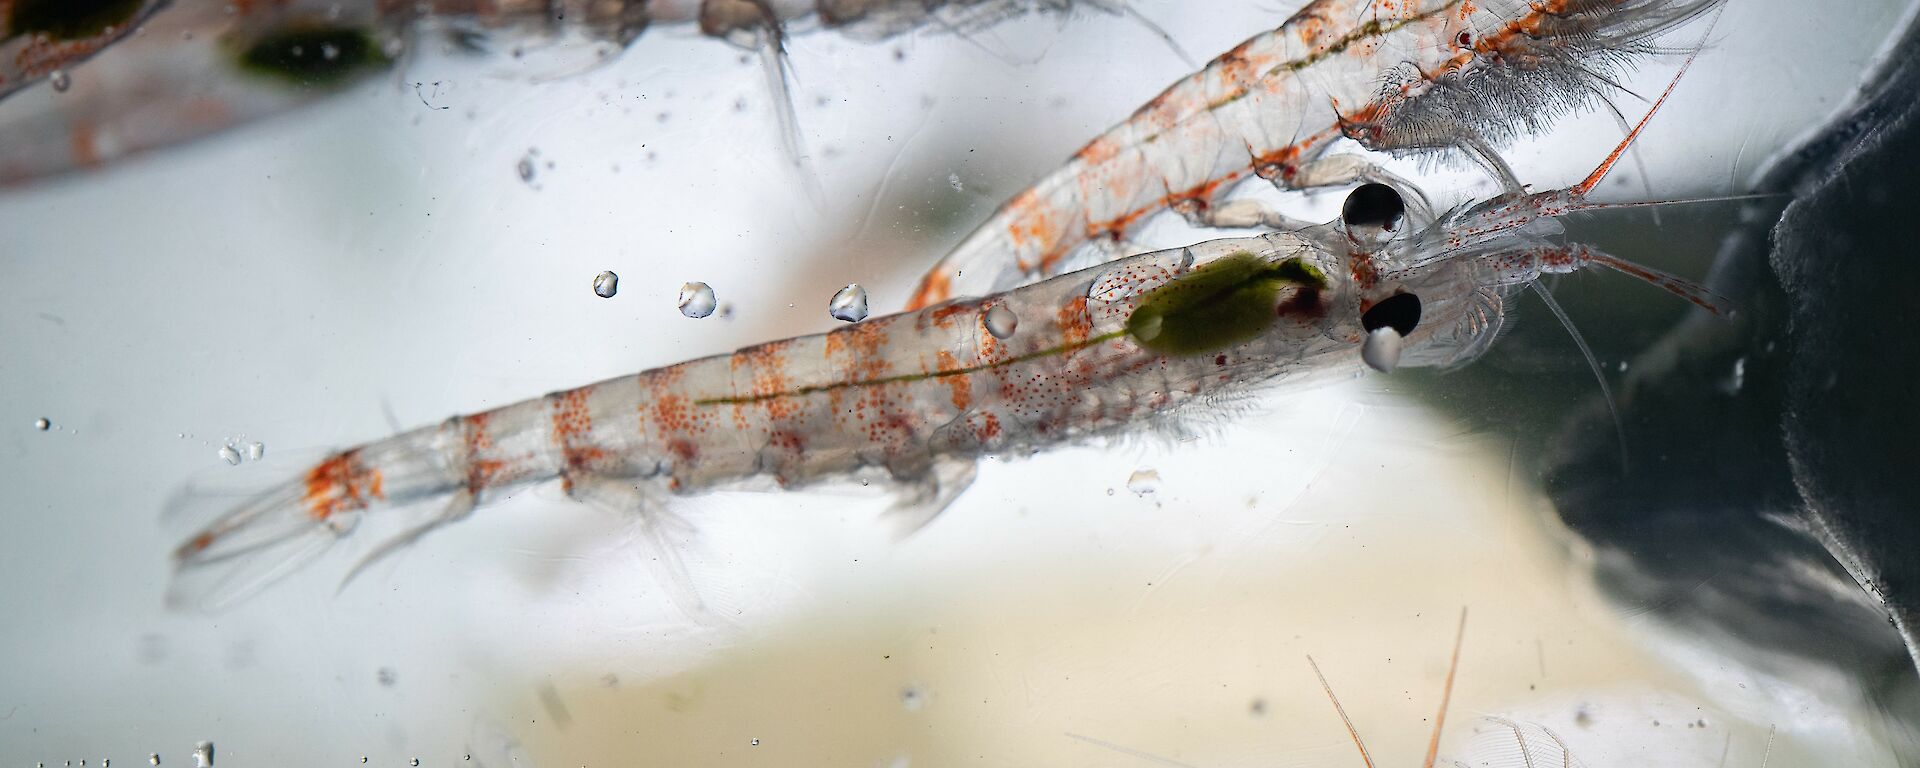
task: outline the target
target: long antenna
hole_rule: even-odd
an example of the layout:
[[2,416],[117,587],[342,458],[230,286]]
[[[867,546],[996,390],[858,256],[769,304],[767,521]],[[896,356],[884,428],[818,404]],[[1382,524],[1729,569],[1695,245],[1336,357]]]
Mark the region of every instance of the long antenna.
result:
[[1596,187],[1607,175],[1636,139],[1652,118],[1656,114],[1690,67],[1698,52],[1689,55],[1674,78],[1649,110],[1633,128],[1616,148],[1580,183],[1569,190],[1582,197]]
[[1586,256],[1594,263],[1633,277],[1674,294],[1717,316],[1726,316],[1732,309],[1728,301],[1703,286],[1683,278],[1584,246],[1576,246],[1584,249]]
[[1701,45],[1687,56],[1673,79],[1648,111],[1614,150],[1584,181],[1568,190],[1577,198],[1582,197],[1596,187],[1625,153],[1677,86],[1695,60],[1719,19],[1719,11],[1703,33]]
[[1528,284],[1569,334],[1591,370],[1598,384],[1614,426],[1620,450],[1620,460],[1623,473],[1628,470],[1628,451],[1624,428],[1615,399],[1603,371],[1591,349],[1573,323],[1570,317],[1549,292],[1536,280]]
[[[1369,768],[1376,768],[1365,746],[1353,724],[1312,657],[1308,654],[1307,659],[1309,663],[1343,722],[1360,753],[1364,764]],[[1451,684],[1451,672],[1449,678],[1449,688]],[[1430,761],[1427,768],[1431,768]]]
[[1422,768],[1433,768],[1435,763],[1458,664],[1468,613],[1467,608],[1463,606],[1453,648],[1448,672],[1444,682],[1442,699],[1437,714],[1427,753]]

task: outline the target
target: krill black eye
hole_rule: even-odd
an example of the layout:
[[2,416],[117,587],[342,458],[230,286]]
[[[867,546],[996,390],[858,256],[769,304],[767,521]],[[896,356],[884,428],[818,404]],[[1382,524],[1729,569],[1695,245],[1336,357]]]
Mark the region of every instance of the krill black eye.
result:
[[1404,337],[1410,335],[1421,319],[1422,304],[1417,295],[1410,293],[1400,293],[1380,301],[1364,312],[1361,319],[1364,329],[1369,332],[1382,327],[1389,327]]
[[1374,227],[1390,231],[1396,230],[1405,211],[1405,205],[1400,194],[1389,186],[1378,183],[1368,183],[1357,188],[1347,197],[1342,210],[1342,220],[1350,232],[1357,227]]

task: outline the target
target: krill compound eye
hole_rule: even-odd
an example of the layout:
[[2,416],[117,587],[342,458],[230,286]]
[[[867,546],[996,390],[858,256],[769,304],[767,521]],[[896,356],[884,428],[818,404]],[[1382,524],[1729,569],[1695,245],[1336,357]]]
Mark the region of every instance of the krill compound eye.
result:
[[1397,230],[1406,209],[1402,196],[1391,187],[1378,183],[1369,183],[1356,188],[1348,197],[1343,205],[1341,219],[1350,233],[1357,228],[1376,228],[1391,231]]
[[1383,327],[1392,329],[1403,337],[1408,336],[1417,326],[1421,317],[1422,305],[1417,295],[1410,293],[1399,293],[1380,301],[1364,312],[1361,319],[1364,329],[1370,332]]

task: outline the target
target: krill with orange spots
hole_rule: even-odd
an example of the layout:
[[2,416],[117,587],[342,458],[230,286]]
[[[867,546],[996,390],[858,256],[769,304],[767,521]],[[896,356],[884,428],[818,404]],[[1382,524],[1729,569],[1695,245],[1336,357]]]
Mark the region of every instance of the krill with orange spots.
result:
[[1385,184],[1356,188],[1333,222],[1252,237],[1224,239],[1134,256],[979,299],[961,300],[613,379],[408,431],[335,454],[295,479],[233,506],[176,550],[175,600],[215,608],[265,586],[349,534],[360,517],[407,505],[438,503],[414,530],[373,550],[375,558],[515,490],[557,478],[567,495],[652,520],[665,513],[669,497],[738,487],[795,489],[837,480],[874,481],[897,492],[896,521],[911,531],[934,517],[968,486],[977,462],[1163,427],[1238,394],[1270,395],[1309,383],[1410,366],[1457,366],[1472,361],[1494,343],[1514,295],[1546,275],[1604,265],[1720,313],[1721,301],[1695,284],[1564,239],[1557,217],[1611,206],[1586,199],[1648,122],[1646,118],[1590,175],[1574,186],[1517,196],[1501,195],[1428,218]]

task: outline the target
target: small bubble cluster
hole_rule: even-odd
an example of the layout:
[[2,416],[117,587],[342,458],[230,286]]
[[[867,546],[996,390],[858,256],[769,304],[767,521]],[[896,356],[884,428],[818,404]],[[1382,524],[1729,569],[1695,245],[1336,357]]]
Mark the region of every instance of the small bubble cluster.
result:
[[1129,477],[1126,484],[1128,490],[1139,496],[1146,496],[1155,493],[1159,488],[1161,478],[1156,469],[1142,469],[1133,472]]
[[706,317],[712,314],[717,306],[717,301],[713,290],[707,283],[695,281],[683,284],[678,297],[678,308],[684,316],[697,319]]
[[1018,317],[1004,305],[996,304],[985,312],[984,324],[990,334],[996,338],[1004,340],[1011,337],[1016,333],[1018,326]]
[[[217,450],[217,455],[228,465],[237,466],[249,460],[258,461],[264,458],[266,447],[262,442],[245,440],[243,436],[228,437]],[[182,432],[181,437],[189,437]]]
[[858,284],[849,284],[834,294],[829,303],[829,314],[836,319],[847,322],[857,322],[866,318],[869,312],[868,296],[866,290]]

